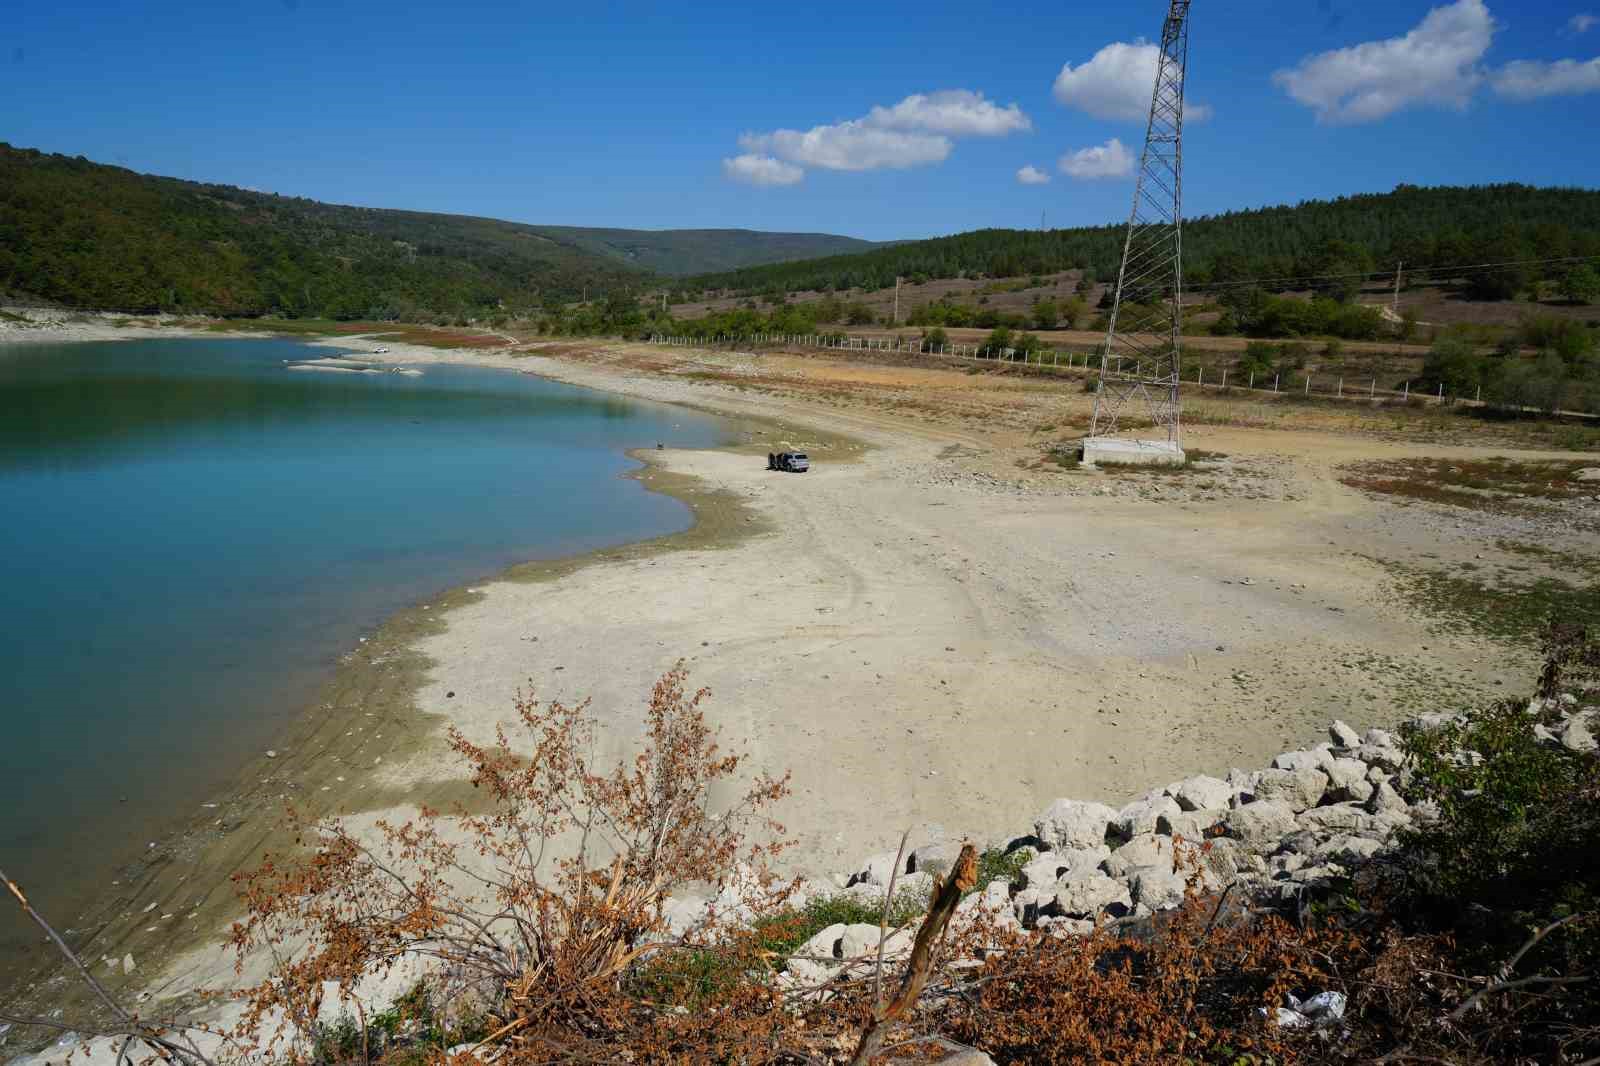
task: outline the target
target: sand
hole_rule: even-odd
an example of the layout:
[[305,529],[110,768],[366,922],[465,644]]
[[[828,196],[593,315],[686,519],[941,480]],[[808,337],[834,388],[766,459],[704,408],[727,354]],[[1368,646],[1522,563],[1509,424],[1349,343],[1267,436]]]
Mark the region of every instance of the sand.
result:
[[186,316],[153,315],[137,316],[111,313],[68,311],[34,308],[0,308],[7,313],[0,316],[0,345],[31,343],[65,343],[158,338],[215,336],[205,326],[205,321]]
[[[561,360],[471,353],[458,361],[498,364],[616,391],[780,420],[772,449],[816,438],[807,421],[873,444],[861,462],[837,463],[814,448],[811,474],[768,473],[763,456],[724,451],[655,453],[663,468],[743,499],[763,532],[731,546],[595,564],[546,583],[493,582],[416,647],[434,664],[416,696],[418,708],[483,740],[505,719],[519,686],[549,698],[592,698],[620,752],[637,736],[649,683],[680,659],[713,694],[709,715],[763,770],[793,772],[796,796],[784,813],[803,873],[830,873],[893,845],[903,828],[930,826],[992,842],[1025,829],[1034,814],[1060,796],[1119,802],[1168,779],[1262,764],[1280,751],[1314,741],[1336,714],[1359,726],[1391,724],[1410,713],[1384,697],[1413,666],[1483,688],[1523,679],[1478,639],[1437,640],[1423,621],[1386,605],[1384,569],[1355,553],[1374,546],[1376,504],[1331,478],[1332,463],[1396,447],[1350,439],[1219,430],[1198,434],[1202,446],[1284,453],[1303,498],[1158,507],[1139,501],[1010,492],[985,485],[929,483],[947,447],[983,448],[982,435]],[[449,768],[430,758],[385,771],[394,786],[435,779]],[[439,360],[440,352],[392,344],[387,361]]]

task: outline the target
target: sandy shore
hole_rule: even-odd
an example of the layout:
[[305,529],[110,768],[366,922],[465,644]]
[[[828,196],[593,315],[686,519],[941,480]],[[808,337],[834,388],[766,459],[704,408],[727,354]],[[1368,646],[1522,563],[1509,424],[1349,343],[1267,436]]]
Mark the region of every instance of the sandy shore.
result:
[[[1352,450],[1350,440],[1297,441],[1306,457],[1322,452],[1300,499],[1173,507],[927,483],[948,447],[982,445],[968,433],[837,411],[534,355],[447,353],[448,361],[499,365],[628,394],[771,418],[791,429],[773,447],[817,437],[808,421],[873,444],[862,462],[819,462],[805,477],[768,474],[760,457],[732,452],[660,452],[657,463],[743,502],[763,532],[730,545],[606,562],[540,583],[492,582],[416,647],[433,664],[416,696],[418,709],[484,740],[506,716],[519,685],[559,699],[592,698],[621,751],[635,738],[648,685],[680,658],[712,693],[711,717],[766,770],[794,772],[797,797],[786,813],[806,872],[828,872],[890,845],[906,825],[990,838],[1060,795],[1118,801],[1160,780],[1263,763],[1278,751],[1313,739],[1331,713],[1382,725],[1404,716],[1392,692],[1406,678],[1431,671],[1483,689],[1514,679],[1479,640],[1432,638],[1422,622],[1385,605],[1383,569],[1345,549],[1373,523],[1375,505],[1327,477],[1327,463]],[[390,766],[385,777],[401,789],[449,772],[432,759]],[[441,361],[441,352],[388,343],[387,362]],[[1250,447],[1250,433],[1212,433],[1213,444]],[[1364,692],[1368,713],[1352,713],[1350,699]]]
[[34,308],[13,308],[0,315],[0,345],[38,343],[66,343],[159,338],[215,336],[201,321],[192,318],[163,315],[140,316],[110,313],[50,310]]
[[[341,695],[291,744],[290,761],[266,769],[255,828],[191,870],[216,872],[274,840],[264,823],[274,794],[319,797],[324,809],[375,813],[458,794],[463,783],[441,740],[449,723],[481,741],[510,716],[518,687],[567,701],[591,697],[612,751],[625,752],[639,734],[649,684],[681,658],[712,693],[708,716],[759,768],[794,774],[795,796],[784,811],[798,871],[826,875],[893,844],[906,826],[991,841],[1061,796],[1117,802],[1164,780],[1252,765],[1316,739],[1331,716],[1361,727],[1390,724],[1414,712],[1417,694],[1475,696],[1524,686],[1532,664],[1478,637],[1434,635],[1426,621],[1390,605],[1377,556],[1441,549],[1440,536],[1337,482],[1332,467],[1355,456],[1449,451],[1323,435],[1205,427],[1190,438],[1202,447],[1269,458],[1289,491],[1270,496],[1173,503],[1035,490],[995,478],[944,478],[954,455],[983,451],[990,442],[972,425],[856,409],[519,349],[459,352],[353,337],[322,342],[375,361],[496,366],[619,393],[765,421],[772,435],[765,447],[649,453],[645,484],[697,502],[703,526],[690,536],[510,574],[407,613],[349,656]],[[206,899],[153,987],[165,995],[230,979],[232,962],[207,945],[228,909],[223,893],[205,885]],[[761,452],[786,446],[810,448],[816,465],[806,476],[767,473]],[[361,718],[374,719],[360,746],[338,735]],[[152,896],[184,891],[155,878]],[[1468,535],[1445,552],[1472,550]]]

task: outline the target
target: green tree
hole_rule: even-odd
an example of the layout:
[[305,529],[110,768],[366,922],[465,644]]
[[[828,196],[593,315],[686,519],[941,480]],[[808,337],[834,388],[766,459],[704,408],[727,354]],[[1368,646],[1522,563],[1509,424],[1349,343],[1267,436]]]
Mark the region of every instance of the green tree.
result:
[[1583,265],[1569,271],[1561,281],[1561,292],[1564,298],[1573,303],[1580,304],[1592,304],[1600,294],[1600,276],[1591,266]]
[[1061,303],[1061,327],[1072,331],[1078,329],[1088,310],[1086,302],[1082,299],[1076,296]]
[[994,354],[1000,354],[1003,350],[1012,347],[1012,331],[1007,327],[1002,325],[994,328],[984,342],[984,347]]
[[1487,360],[1467,338],[1458,335],[1447,334],[1436,339],[1425,360],[1422,373],[1424,381],[1431,386],[1443,385],[1445,391],[1457,395],[1471,393],[1485,382]]
[[1034,327],[1038,329],[1047,330],[1055,329],[1060,319],[1060,312],[1054,299],[1040,298],[1034,301],[1032,308],[1032,318]]

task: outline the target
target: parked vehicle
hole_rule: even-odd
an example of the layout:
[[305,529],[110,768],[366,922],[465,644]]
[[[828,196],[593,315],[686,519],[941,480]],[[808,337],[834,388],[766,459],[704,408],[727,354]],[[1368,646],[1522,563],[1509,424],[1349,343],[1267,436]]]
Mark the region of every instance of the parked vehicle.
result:
[[809,461],[806,454],[797,452],[768,453],[768,470],[803,473],[809,470]]

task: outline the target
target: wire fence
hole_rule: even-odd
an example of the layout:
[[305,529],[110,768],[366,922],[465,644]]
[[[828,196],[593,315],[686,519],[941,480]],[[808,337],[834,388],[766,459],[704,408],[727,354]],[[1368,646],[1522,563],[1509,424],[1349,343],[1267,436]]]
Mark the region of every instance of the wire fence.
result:
[[[911,354],[978,363],[988,362],[1098,375],[1102,358],[1098,352],[1066,350],[1001,348],[971,344],[929,344],[920,338],[897,337],[856,337],[839,334],[791,334],[759,333],[746,335],[718,334],[704,337],[652,334],[649,343],[681,347],[728,346],[734,348],[754,346]],[[1243,371],[1229,368],[1211,369],[1202,366],[1183,371],[1182,385],[1202,390],[1226,391],[1239,390],[1261,394],[1355,401],[1395,400],[1420,406],[1465,404],[1482,405],[1481,386],[1471,396],[1447,392],[1443,384],[1413,390],[1411,379],[1396,387],[1379,387],[1377,378],[1276,371]],[[1112,375],[1142,376],[1143,365],[1110,355]]]

